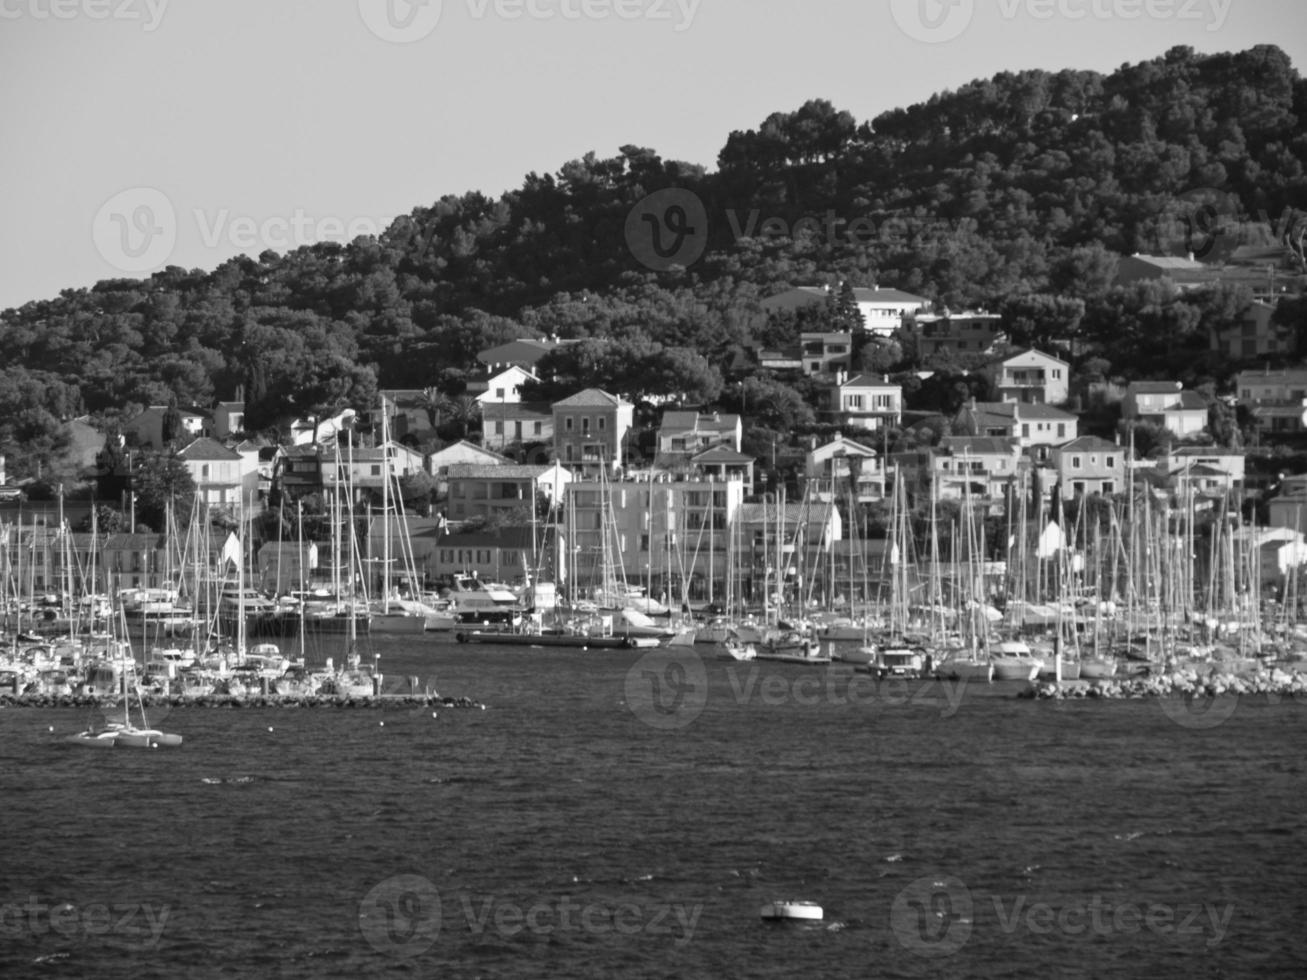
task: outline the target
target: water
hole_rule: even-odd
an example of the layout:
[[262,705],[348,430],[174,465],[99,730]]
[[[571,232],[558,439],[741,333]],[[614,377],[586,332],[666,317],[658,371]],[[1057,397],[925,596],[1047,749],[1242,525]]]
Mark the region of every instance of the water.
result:
[[[81,711],[1,710],[0,973],[7,977],[363,976],[520,977],[718,977],[1301,976],[1306,958],[1307,875],[1302,870],[1306,712],[1301,702],[1245,698],[1214,713],[1154,702],[1029,702],[1003,686],[857,683],[839,666],[739,665],[675,651],[538,651],[376,639],[387,673],[432,678],[442,694],[484,701],[488,710],[180,709],[150,718],[187,739],[179,750],[89,751],[59,741],[89,720]],[[794,898],[822,903],[826,919],[814,927],[767,925],[758,916],[764,902]]]

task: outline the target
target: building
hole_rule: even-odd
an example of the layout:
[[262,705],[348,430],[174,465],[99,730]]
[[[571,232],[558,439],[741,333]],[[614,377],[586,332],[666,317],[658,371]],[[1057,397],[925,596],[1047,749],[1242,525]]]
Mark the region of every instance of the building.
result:
[[243,398],[230,401],[219,401],[213,411],[211,432],[214,438],[224,440],[244,432],[244,424],[245,404]]
[[1180,446],[1174,448],[1158,462],[1158,467],[1166,476],[1174,476],[1200,469],[1205,478],[1213,471],[1220,475],[1220,482],[1227,489],[1244,485],[1247,458],[1243,451],[1212,446]]
[[482,441],[487,448],[500,450],[532,443],[548,443],[554,436],[554,415],[552,406],[547,402],[519,401],[487,402],[482,404]]
[[1057,477],[1061,498],[1067,500],[1097,493],[1109,495],[1121,492],[1126,486],[1126,450],[1120,446],[1095,436],[1084,436],[1053,450],[1050,455],[1050,461]]
[[838,434],[832,441],[812,449],[805,455],[804,468],[805,479],[812,484],[811,496],[820,502],[853,500],[858,503],[866,503],[884,499],[886,483],[883,462],[872,448]]
[[1056,357],[1032,349],[1007,357],[993,366],[990,374],[993,385],[1001,401],[1010,402],[1061,405],[1068,400],[1070,371],[1067,363]]
[[647,480],[583,481],[572,483],[567,490],[563,535],[572,543],[567,550],[568,563],[559,580],[587,595],[616,575],[624,578],[629,585],[652,586],[651,597],[659,599],[664,592],[678,598],[684,586],[693,598],[725,594],[733,521],[742,508],[745,491],[743,481],[674,480],[666,476]]
[[810,377],[828,377],[840,372],[847,373],[851,367],[853,336],[850,332],[835,332],[803,331],[800,336],[803,372]]
[[436,495],[444,495],[447,491],[447,476],[449,467],[458,464],[469,464],[493,465],[513,463],[511,458],[465,440],[461,440],[427,456],[425,462],[426,471],[436,479]]
[[734,536],[734,565],[740,576],[736,596],[752,604],[775,605],[778,599],[807,602],[810,587],[831,564],[831,551],[835,543],[845,537],[840,509],[810,498],[804,502],[792,504],[766,499],[760,503],[740,504]]
[[291,443],[294,447],[334,441],[342,432],[353,429],[357,413],[350,407],[335,414],[319,419],[296,419],[290,425]]
[[756,460],[752,457],[724,445],[712,447],[690,458],[690,467],[694,477],[702,481],[737,482],[741,484],[743,495],[748,496],[754,493],[754,471]]
[[1183,287],[1192,287],[1209,281],[1210,271],[1204,264],[1195,260],[1193,256],[1157,256],[1135,253],[1119,258],[1115,280],[1117,284],[1122,284],[1166,278]]
[[555,458],[581,475],[592,476],[604,468],[612,472],[623,465],[625,457],[625,438],[634,422],[634,406],[620,398],[592,387],[553,404],[554,440]]
[[1006,341],[999,314],[980,312],[952,314],[946,312],[941,314],[917,314],[914,321],[919,353],[923,358],[948,353],[956,355],[991,355]]
[[486,366],[488,376],[494,376],[507,369],[517,367],[535,375],[535,366],[544,357],[564,344],[575,343],[575,340],[520,338],[481,352],[476,355],[477,361]]
[[1078,438],[1078,416],[1042,403],[1000,402],[972,402],[964,409],[960,418],[963,424],[972,426],[975,435],[1016,440],[1023,450],[1033,450],[1032,457],[1041,461],[1047,458],[1048,449]]
[[[905,316],[927,309],[930,303],[926,298],[892,288],[870,287],[853,287],[853,293],[862,321],[863,329],[869,333],[887,337],[902,326]],[[787,311],[824,304],[830,301],[832,286],[821,285],[796,287],[762,300],[760,305],[767,312]]]
[[832,422],[876,432],[886,426],[901,425],[903,400],[901,385],[889,383],[887,377],[870,374],[860,374],[850,378],[837,375],[835,382],[828,392]]
[[449,491],[445,515],[452,520],[467,520],[475,518],[487,518],[525,510],[524,520],[530,521],[537,499],[542,496],[552,505],[562,500],[566,485],[575,478],[568,469],[555,462],[548,465],[523,465],[504,463],[490,465],[467,463],[450,465],[445,473]]
[[[163,432],[165,419],[169,411],[168,406],[151,406],[123,425],[122,432],[129,440],[142,447],[162,450],[166,445]],[[185,442],[203,436],[208,418],[206,414],[193,409],[178,409],[180,427],[174,435],[174,440]]]
[[981,436],[947,436],[931,451],[931,471],[935,497],[942,500],[970,500],[980,504],[1002,500],[1006,490],[1023,470],[1021,448],[1016,439]]
[[690,457],[715,446],[726,446],[738,452],[741,446],[742,434],[742,418],[737,414],[704,414],[697,411],[668,410],[664,412],[657,435],[657,455],[660,462]]
[[1265,432],[1278,433],[1301,432],[1307,425],[1307,368],[1273,370],[1268,369],[1240,372],[1235,379],[1238,404],[1249,411],[1258,429]]
[[394,492],[394,481],[412,475],[425,472],[425,459],[422,454],[406,446],[392,442],[383,446],[371,447],[350,447],[343,449],[332,448],[329,455],[325,450],[320,455],[323,486],[329,489],[344,486],[356,494],[365,493],[380,495],[390,480],[388,492]]
[[1290,356],[1297,352],[1297,341],[1292,328],[1276,324],[1273,320],[1275,305],[1259,300],[1253,302],[1238,325],[1214,324],[1209,330],[1209,346],[1211,350],[1233,360]]
[[1208,405],[1206,400],[1196,392],[1183,391],[1181,382],[1161,381],[1141,381],[1128,384],[1122,403],[1122,416],[1128,420],[1140,420],[1163,427],[1178,437],[1183,438],[1201,433],[1206,429],[1208,417]]
[[[470,575],[486,582],[516,583],[535,578],[543,571],[542,566],[555,540],[546,527],[513,526],[496,529],[458,532],[433,537],[413,535],[415,558],[421,562],[421,570],[429,580],[446,581],[456,575]],[[429,547],[422,548],[419,556],[418,539],[426,538]]]
[[241,454],[209,437],[201,437],[193,441],[176,454],[189,470],[196,487],[196,499],[203,504],[218,508],[235,508],[243,504],[248,508],[254,501],[243,500],[244,475],[246,460]]
[[476,395],[476,401],[483,406],[492,403],[522,402],[521,389],[527,382],[538,380],[534,373],[527,369],[517,365],[512,365],[494,374],[484,381],[472,382],[468,384],[468,393]]

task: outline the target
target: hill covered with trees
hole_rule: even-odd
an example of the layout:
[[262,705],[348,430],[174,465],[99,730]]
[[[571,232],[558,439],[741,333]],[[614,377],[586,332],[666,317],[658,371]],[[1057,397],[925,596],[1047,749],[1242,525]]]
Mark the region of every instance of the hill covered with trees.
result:
[[[152,404],[206,404],[244,389],[249,430],[373,401],[377,387],[432,388],[452,397],[478,372],[475,352],[521,335],[608,339],[620,343],[621,357],[578,344],[571,370],[623,372],[643,395],[682,390],[704,404],[741,402],[723,370],[743,350],[790,341],[802,320],[764,315],[758,301],[791,285],[827,281],[896,286],[954,308],[984,306],[1004,313],[1015,342],[1068,336],[1097,372],[1139,377],[1160,370],[1193,386],[1231,369],[1205,356],[1207,327],[1238,320],[1250,298],[1233,286],[1182,294],[1165,283],[1113,285],[1117,256],[1133,253],[1224,255],[1237,246],[1292,240],[1307,202],[1307,85],[1280,49],[1261,45],[1245,52],[1202,55],[1186,47],[1106,75],[1085,71],[1003,73],[862,122],[820,99],[768,117],[756,129],[728,134],[713,171],[630,145],[610,159],[588,154],[495,199],[473,192],[416,208],[379,236],[233,259],[210,271],[166,268],[145,280],[110,280],[0,313],[0,447],[17,479],[58,457],[60,420],[84,413],[108,422]],[[670,187],[690,192],[703,204],[708,229],[704,253],[688,267],[656,272],[637,261],[626,241],[627,218],[645,196]],[[1194,195],[1207,189],[1221,201],[1219,235],[1195,219]],[[877,370],[915,367],[911,350],[878,351]],[[1303,304],[1287,304],[1283,316],[1301,329]],[[657,367],[632,379],[633,358]]]

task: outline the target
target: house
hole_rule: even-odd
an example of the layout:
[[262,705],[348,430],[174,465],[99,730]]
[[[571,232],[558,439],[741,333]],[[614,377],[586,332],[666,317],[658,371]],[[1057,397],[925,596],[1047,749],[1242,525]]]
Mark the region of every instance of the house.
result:
[[296,419],[290,425],[291,445],[300,446],[333,441],[343,432],[353,429],[357,413],[353,408],[347,408],[337,413],[317,420],[309,419]]
[[848,332],[835,332],[803,331],[800,336],[802,366],[804,373],[810,377],[818,377],[834,375],[838,372],[847,372],[851,366],[853,335]]
[[[1225,490],[1244,484],[1246,455],[1243,451],[1212,446],[1178,446],[1157,462],[1158,470],[1171,477],[1189,472],[1192,476],[1218,480]],[[1212,471],[1219,475],[1213,478]]]
[[488,376],[493,376],[509,368],[516,367],[535,374],[535,366],[542,358],[562,345],[577,342],[574,340],[520,338],[476,354],[476,360],[486,366]]
[[1239,372],[1235,379],[1238,404],[1249,411],[1258,429],[1272,433],[1301,432],[1307,425],[1307,368],[1273,370],[1268,369]]
[[282,594],[312,588],[314,573],[319,567],[319,545],[313,542],[268,541],[261,546],[256,555],[258,583],[256,587],[267,593]]
[[[392,442],[380,446],[370,447],[349,447],[337,450],[334,446],[329,453],[324,450],[320,455],[323,486],[328,489],[347,488],[356,495],[367,493],[377,496],[384,492],[394,493],[394,480],[425,471],[425,459],[423,455],[407,446]],[[387,486],[386,479],[393,481]]]
[[981,436],[946,436],[931,452],[931,473],[937,499],[968,500],[985,503],[1001,500],[1006,490],[1024,470],[1020,446],[1016,439]]
[[1233,360],[1286,356],[1296,353],[1297,341],[1293,328],[1273,323],[1274,304],[1258,300],[1253,302],[1239,323],[1234,325],[1215,323],[1209,329],[1209,349]]
[[945,353],[986,355],[993,354],[1000,345],[1006,341],[1006,335],[1002,329],[1000,315],[982,312],[917,314],[913,321],[920,355],[925,358]]
[[702,480],[722,482],[736,482],[741,484],[744,495],[751,495],[754,491],[754,457],[737,451],[726,445],[719,445],[703,451],[690,458],[690,466],[697,479]]
[[[854,287],[852,291],[862,320],[863,329],[869,333],[887,337],[901,326],[905,316],[928,308],[929,300],[894,288],[868,287]],[[796,287],[762,300],[760,305],[767,312],[791,310],[827,303],[830,299],[832,286],[825,285]]]
[[1119,285],[1148,280],[1169,279],[1183,292],[1218,283],[1243,285],[1255,300],[1274,304],[1282,296],[1303,286],[1301,273],[1285,272],[1275,268],[1275,263],[1244,264],[1240,263],[1222,264],[1198,262],[1191,256],[1152,256],[1137,253],[1120,259],[1115,280]]
[[1175,256],[1157,256],[1135,253],[1130,256],[1124,256],[1119,259],[1116,273],[1115,282],[1121,285],[1142,281],[1168,278],[1183,288],[1191,288],[1208,281],[1209,268],[1189,255],[1185,257]]
[[432,388],[419,389],[382,389],[379,393],[381,404],[389,431],[389,437],[395,441],[414,446],[427,445],[436,438],[436,420],[434,408],[441,394]]
[[1084,436],[1052,450],[1050,457],[1052,467],[1056,473],[1062,500],[1098,493],[1109,495],[1122,491],[1126,484],[1126,450],[1120,446],[1096,436]]
[[223,508],[234,508],[242,504],[243,474],[245,460],[241,454],[209,437],[199,437],[178,452],[177,456],[187,467],[195,484],[197,500],[209,506]]
[[323,450],[321,446],[313,444],[286,446],[277,461],[273,479],[279,481],[283,492],[293,499],[307,494],[320,492],[323,488]]
[[475,394],[476,400],[483,406],[492,403],[521,402],[521,387],[529,381],[538,381],[536,375],[529,370],[518,365],[512,365],[502,370],[483,381],[470,382],[468,386],[468,394]]
[[511,458],[464,440],[462,440],[429,455],[425,461],[426,471],[436,479],[436,495],[444,495],[447,491],[447,478],[448,468],[452,465],[470,463],[486,465],[495,465],[513,463]]
[[620,398],[592,387],[553,404],[555,458],[586,475],[593,475],[603,468],[615,470],[623,464],[625,438],[634,422],[634,406]]
[[812,449],[805,455],[804,468],[805,478],[816,485],[812,493],[813,498],[821,502],[853,500],[859,504],[883,499],[885,495],[885,473],[883,463],[874,449],[838,434],[832,441]]
[[533,514],[538,497],[543,496],[552,505],[562,500],[565,488],[574,478],[572,472],[555,462],[548,465],[520,465],[511,463],[491,464],[462,463],[450,465],[447,470],[448,498],[445,515],[452,520],[466,520],[479,517],[486,518],[499,514],[524,509]]
[[1047,449],[1066,443],[1078,437],[1078,416],[1045,404],[1012,402],[976,402],[972,400],[959,416],[961,425],[972,428],[975,435],[1016,440],[1023,450],[1034,450],[1031,457],[1041,461],[1047,458]]
[[829,411],[835,423],[875,431],[885,426],[897,426],[901,424],[903,399],[901,386],[889,383],[887,377],[869,374],[859,374],[852,378],[837,375],[835,382],[828,392],[830,403]]
[[554,434],[554,415],[552,406],[545,402],[507,401],[493,402],[482,403],[482,442],[488,448],[501,450],[530,443],[543,443],[551,441]]
[[1139,381],[1128,384],[1122,403],[1122,414],[1125,419],[1146,421],[1164,428],[1181,438],[1198,434],[1206,429],[1208,416],[1208,402],[1196,392],[1183,391],[1181,382],[1160,381]]
[[801,344],[775,349],[759,349],[756,353],[757,364],[760,369],[781,375],[793,375],[798,376],[804,374],[804,363]]
[[[124,424],[121,431],[131,442],[134,437],[135,444],[146,448],[159,449],[165,448],[164,423],[169,411],[169,407],[156,405],[148,408]],[[194,409],[178,409],[180,425],[178,431],[173,435],[174,440],[188,441],[203,435],[208,416]]]
[[696,411],[669,410],[664,412],[657,435],[657,455],[661,459],[687,458],[704,450],[717,446],[726,446],[738,452],[741,446],[742,432],[742,418],[737,414],[723,414],[719,413],[703,414]]
[[212,416],[211,433],[215,439],[225,440],[244,431],[244,422],[245,404],[243,398],[230,401],[219,401],[214,408]]
[[[525,526],[515,526],[489,530],[466,531],[435,535],[411,533],[416,560],[428,579],[446,581],[457,575],[470,575],[486,582],[516,582],[535,577],[543,559],[547,554],[546,547],[553,544],[542,529]],[[420,547],[418,541],[426,542]]]
[[1031,348],[995,363],[990,370],[990,376],[1000,401],[1057,405],[1066,403],[1069,393],[1069,365],[1058,358]]

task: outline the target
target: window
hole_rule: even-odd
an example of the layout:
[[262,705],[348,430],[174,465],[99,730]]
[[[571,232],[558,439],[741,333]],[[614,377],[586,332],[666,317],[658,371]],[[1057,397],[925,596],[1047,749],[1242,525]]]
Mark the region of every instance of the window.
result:
[[1030,427],[1028,423],[1022,423],[1022,437],[1030,437]]
[[371,471],[370,475],[378,478],[381,474],[381,468],[380,464],[372,464],[371,467]]
[[494,434],[502,436],[504,433],[504,423],[501,421],[496,421],[494,424]]
[[606,427],[606,418],[602,417],[598,417],[597,424],[598,430],[603,431]]
[[1115,457],[1110,455],[1105,456],[1105,464],[1106,468],[1115,468]]
[[810,365],[810,369],[811,373],[820,373],[821,369],[821,362],[812,362]]
[[856,409],[860,410],[863,406],[863,395],[845,395],[846,409]]
[[590,430],[590,417],[582,417],[582,423],[581,430],[583,434],[588,434]]
[[533,434],[538,435],[542,434],[542,422],[536,421],[533,425]]
[[1057,438],[1065,438],[1065,430],[1066,428],[1065,423],[1057,423]]
[[1051,375],[1054,380],[1061,380],[1061,369],[1052,369]]
[[573,431],[574,425],[574,420],[570,415],[564,419],[564,428],[567,432]]
[[1082,466],[1082,456],[1076,455],[1071,457],[1071,468],[1076,469],[1080,469]]
[[1073,481],[1072,488],[1073,486],[1073,492],[1077,497],[1085,495],[1085,481]]
[[505,396],[505,389],[501,387],[495,389],[495,398],[500,401],[504,400]]
[[1114,491],[1114,485],[1113,481],[1102,481],[1102,493],[1105,495],[1111,495]]
[[201,474],[201,479],[208,479],[210,475],[210,468],[209,464],[202,464],[200,468]]

